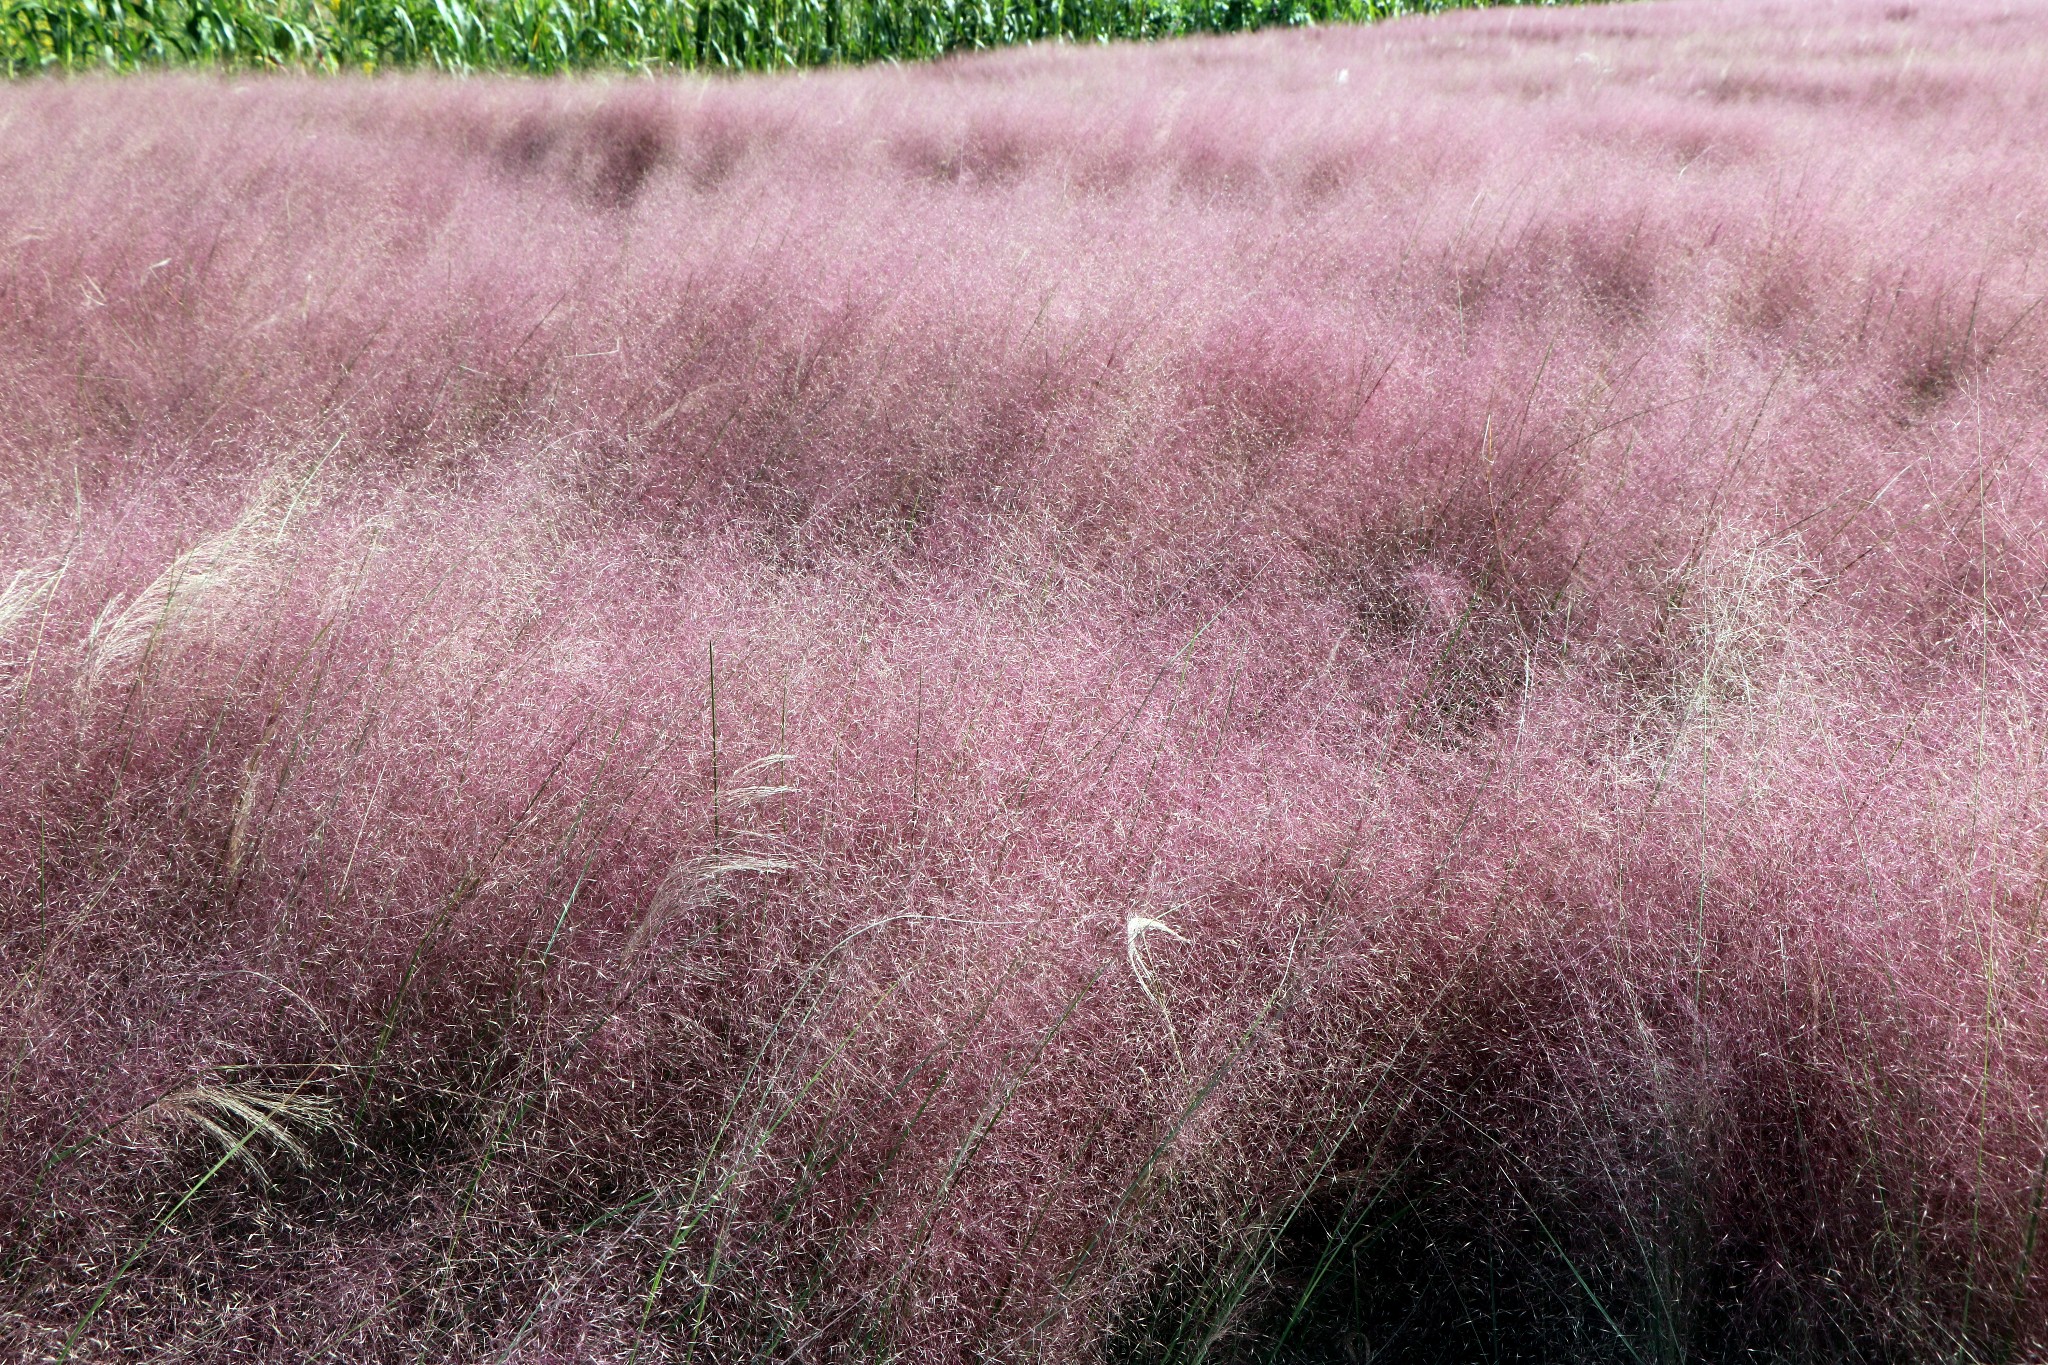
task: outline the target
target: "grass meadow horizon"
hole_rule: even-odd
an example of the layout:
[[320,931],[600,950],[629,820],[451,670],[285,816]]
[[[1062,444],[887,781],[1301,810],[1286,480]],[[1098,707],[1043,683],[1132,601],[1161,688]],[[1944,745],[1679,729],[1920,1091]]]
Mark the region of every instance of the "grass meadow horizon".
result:
[[2047,4],[1647,0],[714,81],[156,76],[0,85],[0,1354],[26,1361],[902,1362],[2023,1361],[2048,1351],[2041,1220],[2048,1193],[2048,651]]

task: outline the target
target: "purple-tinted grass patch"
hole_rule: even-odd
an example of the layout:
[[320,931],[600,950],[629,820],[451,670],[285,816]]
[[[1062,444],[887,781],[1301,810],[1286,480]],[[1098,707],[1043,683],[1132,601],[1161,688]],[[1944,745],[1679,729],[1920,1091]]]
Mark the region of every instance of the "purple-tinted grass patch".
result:
[[0,91],[0,1035],[0,1338],[24,1358],[631,1360],[2029,1358],[2043,1348],[2044,826],[2044,123],[2039,6],[1744,3],[1513,13],[719,84],[157,79],[28,83]]

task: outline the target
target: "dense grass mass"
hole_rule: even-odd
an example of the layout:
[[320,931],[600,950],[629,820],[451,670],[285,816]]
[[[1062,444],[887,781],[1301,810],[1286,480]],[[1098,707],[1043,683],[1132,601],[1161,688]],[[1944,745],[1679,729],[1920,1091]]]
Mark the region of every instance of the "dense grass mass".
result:
[[44,69],[135,69],[180,64],[349,70],[418,65],[456,71],[488,69],[549,73],[582,68],[776,69],[830,63],[913,59],[1053,38],[1101,41],[1240,31],[1271,26],[1365,21],[1486,4],[1557,3],[1553,0],[748,0],[260,0],[0,0],[0,68],[14,74]]
[[2048,1351],[2041,1217],[2048,1180],[2048,538],[2046,6],[2007,1],[1676,4],[1524,10],[752,80],[595,83],[186,77],[17,83],[0,102],[0,1339],[12,1358],[345,1361],[2024,1361]]

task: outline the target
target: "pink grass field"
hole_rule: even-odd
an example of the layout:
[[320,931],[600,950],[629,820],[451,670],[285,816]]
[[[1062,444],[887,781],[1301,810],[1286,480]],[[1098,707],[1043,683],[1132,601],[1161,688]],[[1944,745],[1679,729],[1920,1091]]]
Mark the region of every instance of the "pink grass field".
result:
[[0,88],[0,1350],[21,1361],[2033,1361],[2048,1351],[2048,527],[2048,6],[2031,0],[1658,0],[724,82],[151,77],[25,81]]

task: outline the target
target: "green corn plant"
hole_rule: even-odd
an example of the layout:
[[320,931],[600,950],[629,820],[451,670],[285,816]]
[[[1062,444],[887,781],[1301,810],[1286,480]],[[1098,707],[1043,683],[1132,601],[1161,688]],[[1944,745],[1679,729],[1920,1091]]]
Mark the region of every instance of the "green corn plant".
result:
[[456,72],[498,70],[545,74],[589,68],[767,70],[836,63],[915,60],[1036,40],[1111,41],[1379,19],[1407,13],[1548,0],[0,0],[0,64],[13,76],[48,69],[137,69],[180,65],[327,70],[426,67]]

